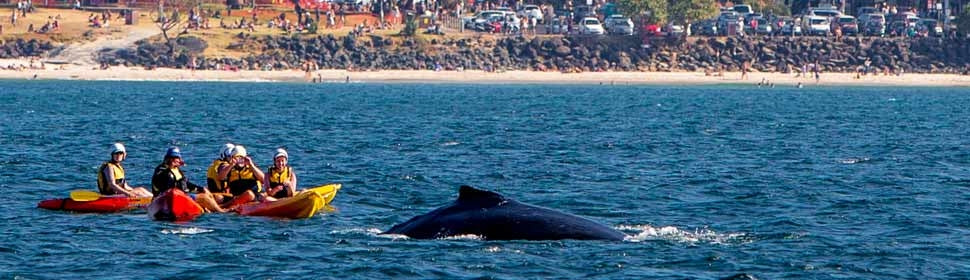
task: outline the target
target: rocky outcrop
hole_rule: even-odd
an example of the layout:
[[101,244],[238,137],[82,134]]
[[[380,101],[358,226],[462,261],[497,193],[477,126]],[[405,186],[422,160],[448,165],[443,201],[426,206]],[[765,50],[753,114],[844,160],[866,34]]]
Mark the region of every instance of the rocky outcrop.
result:
[[816,37],[728,38],[699,37],[686,40],[659,39],[643,42],[637,37],[596,36],[592,37],[507,37],[499,39],[477,38],[452,39],[435,37],[428,38],[365,36],[361,37],[324,35],[311,37],[273,36],[253,37],[241,32],[229,49],[249,51],[247,56],[238,58],[204,57],[202,53],[206,46],[199,38],[179,40],[175,57],[168,56],[165,44],[141,41],[135,49],[102,53],[99,60],[112,64],[184,68],[193,56],[201,69],[220,69],[225,68],[261,70],[298,68],[307,61],[316,62],[320,68],[364,70],[393,69],[433,69],[438,66],[446,70],[459,68],[489,70],[506,69],[544,71],[693,71],[716,70],[736,71],[746,64],[758,72],[787,72],[815,62],[826,72],[855,72],[868,61],[873,71],[882,70],[927,73],[965,73],[970,65],[970,41],[965,40],[847,37],[840,40]]
[[0,44],[0,58],[15,58],[35,56],[42,56],[58,48],[50,42],[40,41],[33,39],[29,40],[17,39],[16,40],[8,41]]

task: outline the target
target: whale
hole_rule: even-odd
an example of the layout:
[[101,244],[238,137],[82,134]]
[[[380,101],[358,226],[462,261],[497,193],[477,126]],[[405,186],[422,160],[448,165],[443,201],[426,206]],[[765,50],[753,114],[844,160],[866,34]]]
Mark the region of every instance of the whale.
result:
[[562,240],[566,239],[581,240],[599,240],[622,241],[627,235],[603,224],[578,216],[551,209],[530,205],[506,198],[498,193],[474,188],[466,185],[459,188],[458,198],[450,204],[440,207],[425,214],[414,217],[405,222],[396,225],[382,233],[403,235],[416,239],[438,239],[457,236],[475,235],[484,240]]

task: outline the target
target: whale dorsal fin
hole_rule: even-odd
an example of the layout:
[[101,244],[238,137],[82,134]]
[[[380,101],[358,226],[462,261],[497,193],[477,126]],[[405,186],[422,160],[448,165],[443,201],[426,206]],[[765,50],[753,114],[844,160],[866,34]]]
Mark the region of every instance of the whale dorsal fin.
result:
[[505,202],[506,200],[503,196],[497,193],[489,191],[477,189],[466,185],[462,185],[459,190],[458,202],[486,204],[487,206],[498,205]]

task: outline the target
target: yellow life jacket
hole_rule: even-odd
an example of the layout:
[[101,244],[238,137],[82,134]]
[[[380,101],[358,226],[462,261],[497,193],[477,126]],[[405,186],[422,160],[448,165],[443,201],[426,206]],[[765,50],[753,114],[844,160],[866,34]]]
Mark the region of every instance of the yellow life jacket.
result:
[[111,188],[106,179],[104,175],[105,168],[110,168],[114,178],[115,183],[119,185],[124,185],[126,181],[125,175],[125,171],[121,164],[109,161],[101,165],[101,166],[98,170],[98,188],[100,193],[106,195],[112,195],[117,194],[114,189]]
[[289,180],[289,177],[291,177],[291,167],[286,165],[283,169],[278,169],[274,166],[270,167],[269,174],[269,181],[270,187],[276,187],[282,185]]
[[226,181],[231,193],[235,196],[240,195],[247,190],[253,190],[254,194],[257,194],[262,191],[261,182],[257,180],[252,169],[247,167],[241,168],[237,166],[233,166],[229,172]]
[[207,186],[210,192],[214,192],[219,193],[224,192],[227,186],[227,182],[218,178],[219,169],[223,166],[230,163],[222,159],[215,159],[209,167],[207,171]]

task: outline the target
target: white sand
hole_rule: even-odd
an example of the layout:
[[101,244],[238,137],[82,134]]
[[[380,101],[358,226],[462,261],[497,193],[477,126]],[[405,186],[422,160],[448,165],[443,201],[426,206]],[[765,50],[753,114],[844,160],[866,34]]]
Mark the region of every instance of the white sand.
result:
[[[444,71],[440,72],[417,70],[389,70],[369,72],[352,72],[341,70],[321,70],[313,73],[311,77],[322,77],[324,82],[345,82],[348,76],[351,82],[405,82],[438,83],[528,83],[625,84],[659,84],[682,85],[719,84],[756,84],[764,79],[778,86],[793,86],[799,83],[809,86],[817,84],[813,78],[795,78],[795,74],[765,73],[751,72],[746,80],[740,80],[740,73],[725,72],[723,77],[707,76],[700,72],[594,72],[567,74],[556,72],[511,71],[495,73],[488,73],[480,71]],[[46,64],[46,70],[26,70],[20,71],[0,70],[0,79],[40,79],[79,80],[171,81],[267,81],[302,82],[306,81],[304,72],[295,70],[267,71],[195,71],[165,68],[146,70],[139,68],[113,67],[107,70],[96,70],[91,66],[65,65],[63,70],[54,70],[62,65]],[[970,86],[970,76],[947,74],[904,74],[900,76],[870,75],[856,79],[856,73],[823,73],[818,84],[829,86],[868,85],[895,86]],[[9,65],[29,65],[29,61],[21,59],[0,60],[0,69]]]

